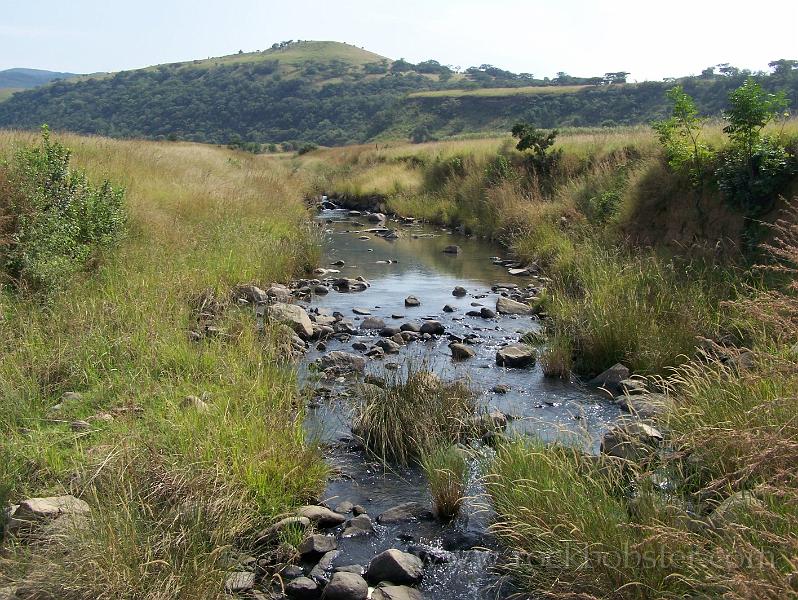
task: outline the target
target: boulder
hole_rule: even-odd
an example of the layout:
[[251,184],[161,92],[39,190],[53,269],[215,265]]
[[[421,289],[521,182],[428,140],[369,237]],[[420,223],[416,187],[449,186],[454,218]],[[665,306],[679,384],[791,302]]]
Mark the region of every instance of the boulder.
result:
[[445,328],[439,321],[433,320],[427,320],[422,324],[420,329],[420,333],[424,334],[437,335],[441,335],[445,332]]
[[497,299],[496,308],[496,313],[508,315],[532,315],[534,312],[534,308],[530,305],[519,302],[503,296],[501,296]]
[[268,301],[268,297],[267,292],[256,286],[251,284],[243,284],[235,287],[233,291],[233,296],[234,300],[242,300],[254,304],[261,304]]
[[423,600],[424,597],[421,591],[407,586],[401,586],[389,585],[375,588],[370,600]]
[[296,600],[317,600],[320,596],[320,592],[318,584],[310,578],[304,577],[299,577],[289,582],[285,589],[287,596]]
[[443,253],[452,254],[457,254],[461,253],[462,249],[457,245],[448,245],[443,249]]
[[287,324],[302,340],[307,340],[313,336],[313,325],[306,311],[301,307],[296,305],[284,303],[277,303],[267,307],[267,315],[269,319]]
[[622,421],[605,433],[601,443],[601,451],[605,454],[626,460],[639,461],[650,455],[662,441],[662,435],[658,430],[651,426],[636,420],[628,419]]
[[381,329],[379,334],[382,337],[390,338],[397,334],[401,331],[399,327],[395,325],[387,325]]
[[597,387],[603,387],[614,393],[620,392],[620,385],[622,381],[629,379],[630,375],[630,370],[621,363],[617,363],[606,370],[590,381],[589,385]]
[[467,291],[464,287],[460,286],[456,286],[452,291],[452,295],[456,297],[462,297],[466,295]]
[[374,530],[371,518],[365,514],[361,514],[349,520],[346,525],[342,535],[344,538],[365,536],[371,534]]
[[360,328],[364,330],[380,330],[385,327],[385,323],[382,319],[375,317],[367,317],[360,323]]
[[381,223],[386,221],[386,215],[382,213],[370,213],[367,217],[368,221],[372,223]]
[[274,283],[269,286],[265,291],[268,301],[273,302],[289,303],[292,298],[291,290],[285,285]]
[[755,514],[757,510],[761,511],[766,510],[766,505],[749,491],[743,490],[735,493],[728,497],[716,507],[708,517],[709,523],[715,528],[722,528],[735,523],[742,523],[753,513]]
[[483,307],[480,311],[480,316],[483,318],[488,319],[492,319],[496,317],[496,312],[487,307]]
[[521,368],[531,366],[535,364],[537,356],[535,348],[522,344],[513,344],[498,349],[496,355],[496,365],[514,368]]
[[410,501],[393,507],[380,514],[377,518],[377,522],[381,524],[387,524],[420,520],[430,520],[433,516],[431,511],[423,505],[419,503]]
[[423,576],[423,562],[417,557],[411,554],[403,552],[397,549],[389,549],[375,556],[369,564],[367,571],[368,580],[375,583],[383,581],[389,581],[396,584],[416,584],[420,582]]
[[646,420],[655,420],[659,418],[674,405],[670,397],[664,394],[649,392],[651,393],[640,393],[632,395],[626,394],[616,397],[615,402],[628,412]]
[[301,542],[297,549],[300,555],[304,557],[317,557],[337,549],[337,543],[335,538],[331,536],[320,534],[313,534]]
[[228,576],[224,585],[224,590],[229,594],[238,594],[251,591],[255,586],[255,572],[235,572]]
[[340,514],[347,514],[352,512],[353,507],[353,503],[349,501],[343,501],[334,507],[334,511]]
[[364,579],[358,574],[346,572],[335,572],[324,590],[324,596],[325,600],[366,600],[368,597],[368,585]]
[[337,372],[364,372],[367,360],[360,356],[342,351],[334,351],[324,355],[321,359],[321,365],[323,369],[332,369]]
[[38,521],[52,520],[63,515],[76,515],[80,514],[85,515],[91,512],[89,505],[84,501],[71,495],[63,496],[35,498],[26,499],[20,503],[13,516],[15,520],[31,522]]
[[369,285],[366,281],[362,281],[357,279],[347,278],[338,278],[333,281],[332,286],[335,290],[342,293],[355,292],[361,292],[367,289]]
[[449,346],[453,359],[458,360],[465,360],[473,357],[477,354],[472,348],[464,344],[458,343],[454,343]]
[[309,575],[311,579],[322,585],[329,583],[329,575],[332,569],[332,564],[335,558],[338,556],[339,552],[335,550],[331,550],[323,555],[317,564],[312,569]]
[[314,505],[309,505],[301,508],[297,511],[297,515],[301,517],[306,517],[313,524],[321,528],[334,527],[341,524],[346,520],[344,516],[337,513],[325,507]]
[[420,333],[422,327],[421,323],[413,322],[408,322],[410,323],[405,323],[400,326],[400,331],[405,332]]
[[406,307],[417,307],[421,305],[421,304],[420,300],[416,297],[411,295],[411,296],[406,297],[404,303]]

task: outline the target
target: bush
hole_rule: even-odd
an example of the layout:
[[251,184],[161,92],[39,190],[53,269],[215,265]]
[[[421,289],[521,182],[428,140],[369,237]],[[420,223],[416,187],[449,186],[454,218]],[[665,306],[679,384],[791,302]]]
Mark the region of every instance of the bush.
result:
[[125,225],[124,189],[114,187],[106,180],[99,186],[93,186],[82,171],[70,168],[71,151],[56,141],[51,141],[49,130],[43,127],[41,146],[21,148],[9,163],[0,166],[0,211],[6,244],[2,256],[2,269],[6,278],[19,288],[48,293],[63,285],[70,276],[90,266],[102,250],[112,246],[118,241]]

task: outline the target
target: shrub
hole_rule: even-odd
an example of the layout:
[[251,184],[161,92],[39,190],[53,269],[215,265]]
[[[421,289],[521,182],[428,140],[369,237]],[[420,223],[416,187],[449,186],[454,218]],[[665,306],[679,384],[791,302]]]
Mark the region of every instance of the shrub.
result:
[[368,387],[355,413],[353,429],[364,441],[368,448],[382,458],[406,464],[411,460],[442,446],[455,443],[472,429],[476,405],[473,391],[464,382],[443,382],[437,376],[421,367],[410,365],[405,375],[392,375],[385,388],[379,391]]
[[442,520],[447,521],[456,517],[459,512],[464,496],[468,480],[468,463],[463,451],[455,445],[436,449],[422,454],[420,461],[428,480],[436,515]]
[[51,139],[48,128],[43,126],[41,146],[19,149],[10,163],[0,166],[0,210],[3,214],[5,248],[2,257],[2,268],[6,277],[18,287],[46,293],[57,289],[73,274],[88,267],[101,251],[116,244],[125,225],[124,190],[114,187],[106,180],[99,186],[92,185],[83,171],[70,168],[71,150]]

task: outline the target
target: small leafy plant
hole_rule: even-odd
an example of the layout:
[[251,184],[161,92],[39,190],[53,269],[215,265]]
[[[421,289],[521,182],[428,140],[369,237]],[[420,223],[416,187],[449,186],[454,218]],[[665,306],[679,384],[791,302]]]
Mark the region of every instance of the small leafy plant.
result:
[[101,251],[114,245],[121,235],[125,225],[124,190],[113,186],[106,180],[99,186],[92,185],[84,172],[70,167],[71,151],[60,143],[51,139],[49,129],[44,125],[40,146],[21,148],[9,163],[0,164],[0,210],[4,244],[0,249],[0,263],[4,277],[17,288],[46,294],[59,288],[74,274],[89,267]]

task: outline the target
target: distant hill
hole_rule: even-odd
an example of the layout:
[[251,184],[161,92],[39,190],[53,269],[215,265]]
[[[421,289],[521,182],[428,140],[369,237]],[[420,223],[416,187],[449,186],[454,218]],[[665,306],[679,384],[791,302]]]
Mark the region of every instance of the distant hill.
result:
[[11,88],[19,90],[34,88],[45,84],[57,79],[66,79],[74,76],[76,74],[63,72],[56,72],[44,70],[21,68],[14,68],[0,71],[0,88]]
[[[664,94],[674,81],[625,84],[625,73],[609,73],[602,77],[572,77],[562,73],[555,79],[541,79],[527,73],[516,74],[490,65],[472,67],[459,74],[431,59],[417,64],[385,57],[351,45],[329,41],[280,42],[267,50],[156,66],[115,73],[78,76],[17,93],[0,104],[0,127],[35,128],[46,122],[53,128],[116,137],[134,137],[239,144],[253,149],[264,143],[284,143],[288,148],[311,142],[329,146],[393,137],[419,140],[476,132],[506,131],[518,120],[529,120],[542,127],[591,126],[644,123],[664,115],[667,107]],[[729,92],[751,73],[729,70],[717,75],[711,71],[679,80],[695,98],[704,114],[720,114]],[[794,108],[798,103],[798,69],[784,73],[756,75],[768,89],[788,89]]]

